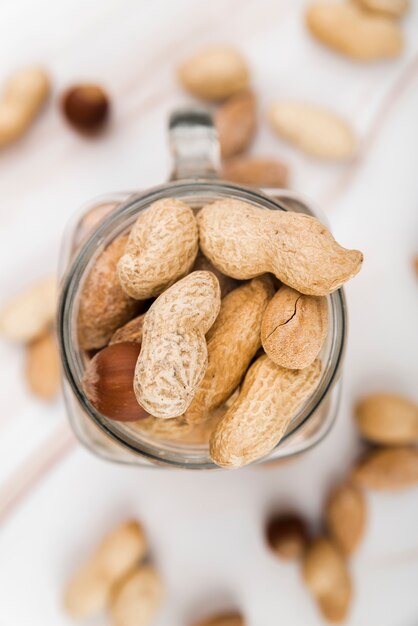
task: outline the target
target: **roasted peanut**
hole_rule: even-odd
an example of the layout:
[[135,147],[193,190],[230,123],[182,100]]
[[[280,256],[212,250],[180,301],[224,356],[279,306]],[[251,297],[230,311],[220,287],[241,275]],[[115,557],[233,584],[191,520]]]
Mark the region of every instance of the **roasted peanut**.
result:
[[215,122],[221,150],[222,157],[226,159],[232,157],[245,151],[249,146],[254,137],[256,130],[256,100],[253,92],[245,91],[234,96],[227,100],[217,111],[215,117]]
[[365,499],[361,491],[354,486],[348,483],[343,483],[332,490],[327,500],[325,510],[325,517],[328,531],[342,551],[347,555],[353,554],[358,547],[364,533],[366,521],[366,506]]
[[223,299],[218,317],[206,337],[208,352],[208,366],[204,377],[189,407],[183,416],[185,420],[192,423],[196,423],[206,419],[210,412],[225,401],[239,384],[252,359],[261,345],[260,333],[262,317],[269,300],[274,292],[270,276],[262,276],[236,289]]
[[207,346],[205,336],[217,317],[220,306],[220,291],[219,282],[212,272],[197,271],[190,274],[165,291],[152,305],[145,316],[143,330],[143,341],[135,372],[134,389],[139,404],[151,415],[162,418],[172,418],[182,415],[190,404],[205,374],[207,367]]
[[303,564],[303,573],[305,582],[317,602],[324,618],[332,622],[341,622],[346,618],[352,598],[352,584],[349,572],[343,556],[329,539],[322,537],[312,542],[305,554]]
[[123,235],[110,243],[107,247],[97,258],[83,285],[79,300],[78,325],[78,337],[81,348],[86,350],[100,348],[106,345],[113,334],[118,328],[129,320],[144,306],[126,294],[119,284],[116,268],[119,261],[124,252],[128,237]]
[[192,271],[209,271],[213,273],[217,278],[220,284],[221,296],[223,299],[229,293],[241,284],[238,281],[226,275],[221,272],[199,251],[192,269]]
[[400,446],[372,450],[361,459],[355,466],[352,472],[352,477],[354,482],[361,487],[374,490],[387,491],[398,491],[410,488],[418,485],[418,449],[414,447]]
[[301,369],[310,365],[317,357],[327,336],[328,324],[328,308],[327,299],[323,296],[310,296],[304,295],[287,286],[282,286],[269,303],[264,313],[261,330],[261,338],[263,347],[266,353],[273,362],[283,367],[291,369]]
[[140,213],[130,233],[125,251],[118,264],[118,274],[121,286],[128,295],[139,300],[143,300],[157,296],[179,279],[189,272],[195,260],[198,250],[198,234],[196,222],[193,212],[184,202],[174,199],[164,199],[156,202]]
[[163,585],[160,577],[154,568],[148,565],[144,565],[131,571],[121,580],[116,583],[111,592],[109,606],[112,626],[149,626],[153,620],[161,605],[163,596]]
[[353,156],[356,149],[356,139],[353,132],[348,123],[337,115],[331,112],[316,106],[295,102],[277,102],[270,107],[268,114],[269,121],[273,129],[280,137],[293,144],[307,154],[321,159],[342,160]]
[[130,342],[141,343],[142,339],[143,325],[145,314],[141,314],[128,322],[116,330],[109,341],[109,345],[122,342]]
[[0,147],[6,146],[17,139],[25,133],[39,112],[49,94],[50,88],[49,79],[46,73],[43,69],[36,67],[31,67],[19,71],[10,77],[6,83],[0,103]]
[[270,271],[282,282],[304,294],[318,296],[325,295],[337,289],[360,270],[363,256],[359,251],[345,249],[338,245],[327,228],[314,218],[303,214],[265,209],[237,200],[228,199],[217,201],[204,207],[198,214],[198,222],[201,248],[206,257],[223,273],[238,279],[248,279]]
[[73,576],[66,589],[64,602],[66,610],[74,617],[79,618],[89,617],[104,608],[107,602],[111,588],[118,579],[123,576],[138,562],[144,558],[146,549],[146,541],[143,529],[136,521],[129,521],[120,525],[107,535],[90,558]]
[[366,439],[374,443],[388,445],[414,444],[418,442],[418,405],[411,400],[400,395],[388,393],[377,393],[368,396],[359,401],[355,408],[355,419],[361,435]]
[[276,365],[264,354],[251,366],[246,375],[239,396],[216,427],[210,439],[210,456],[215,463],[223,467],[236,468],[250,463],[268,454],[281,440],[294,416],[317,386],[321,375],[321,365],[318,360],[303,370],[287,370]]
[[222,100],[235,94],[248,87],[249,79],[249,73],[246,63],[241,54],[231,47],[223,46],[209,48],[184,61],[178,69],[178,77],[184,88],[198,98],[210,100]]
[[306,13],[306,21],[308,28],[314,37],[327,46],[351,58],[361,61],[368,61],[399,56],[403,47],[403,40],[400,28],[393,20],[384,16],[363,11],[354,3],[340,3],[318,2],[308,6]]
[[9,301],[3,308],[0,313],[0,333],[4,335],[7,339],[20,342],[30,342],[35,340],[44,334],[55,318],[57,302],[57,282],[55,278],[51,277],[38,282]]

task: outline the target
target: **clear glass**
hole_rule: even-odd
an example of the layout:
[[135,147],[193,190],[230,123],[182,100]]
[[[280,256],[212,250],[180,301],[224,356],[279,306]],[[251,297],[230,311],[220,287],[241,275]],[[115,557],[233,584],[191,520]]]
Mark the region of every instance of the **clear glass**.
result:
[[[123,193],[106,196],[88,205],[70,228],[64,243],[61,261],[61,271],[63,275],[58,322],[58,330],[64,374],[64,394],[69,419],[79,440],[94,453],[113,461],[188,469],[219,469],[209,458],[206,433],[186,433],[180,438],[172,438],[162,429],[158,432],[141,427],[141,423],[117,422],[106,418],[90,404],[83,391],[81,383],[88,357],[78,346],[76,325],[80,292],[84,281],[97,257],[114,238],[128,231],[141,211],[157,200],[169,197],[181,199],[195,209],[221,198],[231,197],[273,210],[289,210],[302,212],[322,218],[297,194],[284,190],[271,189],[263,191],[218,181],[215,177],[219,151],[213,128],[206,113],[192,111],[174,115],[171,121],[170,131],[174,163],[172,182],[141,193]],[[328,432],[337,414],[340,394],[340,374],[346,336],[346,307],[342,289],[328,296],[329,318],[329,330],[326,342],[320,356],[323,364],[323,372],[319,386],[292,420],[286,434],[271,454],[259,462],[268,462],[301,453],[319,442]],[[193,177],[188,180],[175,180],[186,175]]]

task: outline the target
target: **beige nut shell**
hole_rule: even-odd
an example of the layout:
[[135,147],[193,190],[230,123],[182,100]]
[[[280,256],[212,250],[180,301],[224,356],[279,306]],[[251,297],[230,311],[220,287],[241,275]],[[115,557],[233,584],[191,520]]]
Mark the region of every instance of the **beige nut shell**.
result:
[[114,332],[134,316],[141,305],[125,293],[119,283],[116,270],[117,264],[124,252],[128,238],[126,235],[113,240],[97,258],[83,285],[79,301],[78,324],[78,336],[80,347],[87,350],[100,348],[106,345]]
[[375,393],[360,399],[355,408],[355,420],[361,435],[370,442],[385,445],[392,445],[413,444],[418,442],[418,405],[410,399],[398,394],[390,393]]
[[283,367],[293,369],[301,369],[310,365],[317,357],[324,343],[328,328],[328,306],[326,296],[310,296],[304,295],[289,287],[283,285],[269,303],[263,317],[261,332],[262,344],[266,353],[273,362]]
[[309,30],[320,42],[342,54],[359,61],[371,61],[379,59],[395,57],[401,53],[403,46],[403,39],[401,30],[394,20],[386,17],[363,10],[353,2],[340,3],[322,2],[318,2],[308,5],[306,12],[306,23]]
[[219,423],[212,435],[210,442],[210,456],[215,463],[223,467],[236,468],[250,463],[268,454],[279,443],[296,412],[301,408],[318,384],[321,374],[321,364],[318,359],[310,367],[303,370],[289,370],[276,365],[264,354],[251,366],[246,375],[239,396]]
[[163,584],[160,576],[154,568],[149,565],[143,565],[128,573],[122,580],[118,581],[112,590],[109,605],[112,626],[149,626],[152,622],[162,603],[163,597]]
[[277,211],[261,208],[239,200],[227,199],[217,201],[202,208],[197,217],[198,222],[201,248],[206,257],[223,273],[237,279],[249,279],[268,272],[273,273],[282,282],[302,293],[309,295],[326,295],[337,289],[345,282],[357,274],[361,267],[363,256],[360,251],[343,249],[335,240],[327,228],[314,218],[306,215],[291,212]]
[[262,317],[269,300],[273,295],[274,291],[271,278],[267,275],[255,279],[233,291],[223,299],[218,317],[206,336],[208,351],[208,366],[204,377],[189,408],[184,415],[187,422],[196,423],[206,419],[211,410],[220,405],[228,398],[241,381],[252,359],[261,345],[260,333]]
[[166,418],[178,417],[184,413],[190,404],[202,380],[207,368],[207,346],[205,336],[217,317],[220,306],[220,289],[218,280],[212,272],[195,271],[176,283],[157,298],[146,314],[144,319],[142,347],[135,370],[134,389],[139,404],[149,413],[155,417]]
[[224,159],[232,157],[245,151],[251,143],[255,135],[257,123],[256,118],[256,100],[254,94],[248,90],[229,98],[217,111],[215,117],[215,122],[221,150],[221,154]]
[[387,491],[399,491],[413,487],[418,485],[418,448],[405,446],[394,446],[396,447],[380,448],[372,450],[361,459],[354,467],[352,473],[352,479],[358,486],[372,490]]
[[118,264],[118,274],[121,286],[128,295],[139,300],[143,300],[157,296],[180,278],[188,273],[194,263],[198,250],[198,234],[196,222],[193,212],[187,204],[179,200],[167,198],[155,202],[146,209],[140,213],[130,233],[125,252]]

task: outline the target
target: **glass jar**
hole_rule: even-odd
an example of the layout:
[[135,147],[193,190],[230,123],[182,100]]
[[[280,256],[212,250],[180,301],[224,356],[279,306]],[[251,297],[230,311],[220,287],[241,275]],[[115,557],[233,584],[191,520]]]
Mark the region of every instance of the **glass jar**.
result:
[[[157,200],[169,197],[181,199],[195,209],[221,198],[234,198],[272,210],[295,211],[315,216],[324,221],[305,199],[288,190],[251,188],[220,181],[217,176],[219,157],[219,146],[210,115],[202,110],[187,110],[174,113],[170,121],[170,139],[174,163],[173,174],[169,183],[143,192],[110,194],[87,205],[73,222],[65,239],[61,257],[62,284],[58,320],[58,331],[64,375],[64,394],[67,411],[73,430],[82,444],[99,456],[117,462],[188,469],[217,469],[208,454],[207,433],[194,434],[185,428],[183,435],[175,437],[164,431],[164,425],[159,429],[146,428],[142,423],[120,422],[108,419],[97,411],[89,402],[82,388],[82,380],[88,357],[78,346],[77,325],[78,301],[83,283],[97,257],[110,242],[130,229],[140,212]],[[343,290],[339,290],[328,296],[329,320],[329,333],[320,355],[323,365],[321,381],[313,394],[294,416],[284,437],[272,452],[259,462],[269,462],[301,453],[319,442],[328,432],[338,412],[340,389],[340,376],[346,336],[346,309]]]

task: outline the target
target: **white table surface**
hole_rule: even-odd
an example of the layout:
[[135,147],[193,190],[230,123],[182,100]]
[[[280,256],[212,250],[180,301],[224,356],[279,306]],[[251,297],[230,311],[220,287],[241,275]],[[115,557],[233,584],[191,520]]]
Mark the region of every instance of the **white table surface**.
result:
[[[271,506],[296,506],[317,527],[327,486],[344,474],[359,446],[351,418],[352,403],[361,394],[380,389],[397,391],[418,398],[417,380],[418,314],[418,281],[411,268],[411,257],[418,252],[417,168],[418,156],[418,18],[416,6],[403,22],[406,50],[399,60],[361,66],[346,60],[317,45],[306,32],[302,21],[304,0],[213,0],[207,3],[188,0],[60,0],[2,0],[0,7],[0,80],[21,64],[42,63],[51,70],[55,94],[46,111],[22,142],[0,153],[0,300],[4,300],[35,279],[55,270],[62,231],[72,212],[89,199],[107,191],[145,188],[168,178],[169,162],[165,128],[168,111],[189,99],[176,84],[174,69],[181,58],[211,41],[239,45],[251,64],[254,87],[260,95],[260,131],[252,153],[274,155],[287,161],[292,168],[292,186],[323,206],[339,241],[365,251],[364,271],[348,286],[350,329],[342,407],[335,427],[325,442],[297,462],[269,471],[254,469],[206,475],[116,467],[97,459],[75,444],[67,426],[62,401],[47,406],[27,393],[22,375],[23,349],[0,343],[0,626],[65,626],[71,623],[59,607],[65,580],[107,527],[129,516],[139,516],[147,528],[153,557],[166,582],[166,602],[154,626],[185,626],[208,610],[236,605],[246,613],[249,626],[316,625],[323,623],[303,586],[297,566],[280,562],[270,555],[263,544],[263,520]],[[369,522],[366,538],[352,565],[356,593],[349,625],[412,626],[418,624],[418,489],[399,495],[368,495]],[[262,113],[274,98],[298,98],[327,106],[349,118],[361,139],[359,158],[345,166],[313,162],[271,135]],[[113,95],[113,122],[106,135],[95,141],[84,140],[64,126],[55,99],[62,88],[80,79],[102,82]],[[91,624],[107,624],[104,615]]]

